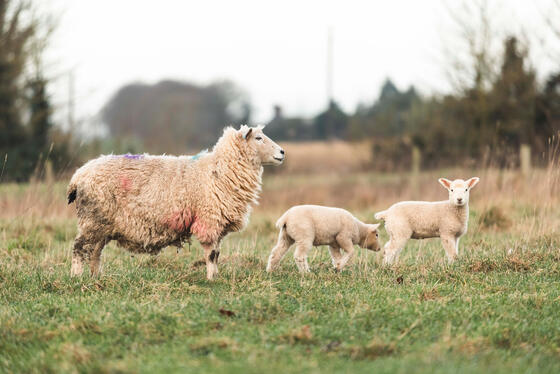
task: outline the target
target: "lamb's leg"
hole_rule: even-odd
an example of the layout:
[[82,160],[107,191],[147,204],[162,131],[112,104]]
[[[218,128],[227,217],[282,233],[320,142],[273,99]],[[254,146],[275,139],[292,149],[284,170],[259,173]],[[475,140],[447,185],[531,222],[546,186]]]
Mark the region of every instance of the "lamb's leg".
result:
[[269,257],[267,266],[266,271],[269,272],[273,271],[289,249],[294,242],[290,237],[286,234],[284,229],[281,229],[276,246],[272,249]]
[[219,255],[218,245],[214,243],[209,244],[202,244],[204,250],[205,262],[206,260],[207,279],[211,281],[218,272],[217,263]]
[[348,239],[338,239],[337,237],[337,241],[340,246],[345,252],[345,254],[336,262],[335,269],[339,271],[341,271],[347,264],[354,254],[354,247],[352,241]]
[[330,246],[329,249],[331,255],[333,267],[336,269],[342,256],[342,254],[338,245],[334,245],[334,244]]
[[400,237],[391,236],[389,241],[385,244],[384,248],[384,252],[383,265],[392,265],[398,258],[400,253],[404,247],[409,238],[409,237]]
[[457,240],[454,236],[450,236],[446,235],[445,236],[441,236],[441,238],[442,244],[446,252],[448,263],[453,263],[458,254],[458,238]]
[[302,241],[304,242],[296,242],[296,249],[294,253],[294,258],[297,266],[300,272],[303,273],[309,272],[310,270],[307,260],[307,256],[309,251],[313,244],[312,242]]
[[92,248],[91,252],[89,256],[89,261],[90,271],[92,275],[93,276],[97,276],[101,273],[100,262],[100,257],[103,249],[106,243],[106,240],[102,240],[93,245]]

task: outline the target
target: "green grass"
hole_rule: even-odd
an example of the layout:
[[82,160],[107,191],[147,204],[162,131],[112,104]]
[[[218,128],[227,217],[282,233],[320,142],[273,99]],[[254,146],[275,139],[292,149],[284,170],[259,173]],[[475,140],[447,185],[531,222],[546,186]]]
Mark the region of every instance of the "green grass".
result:
[[[203,253],[197,244],[178,253],[169,247],[158,257],[132,256],[111,244],[103,252],[104,274],[99,278],[69,278],[70,248],[76,229],[74,220],[0,220],[0,372],[53,373],[76,372],[194,372],[263,373],[338,372],[359,373],[386,372],[461,373],[472,372],[515,373],[519,372],[560,373],[560,236],[534,237],[526,232],[478,230],[479,215],[473,211],[469,232],[461,242],[461,260],[450,266],[445,265],[443,251],[438,240],[410,241],[397,267],[390,269],[379,267],[379,255],[360,249],[354,262],[342,273],[333,273],[326,248],[312,250],[310,261],[312,273],[303,277],[298,274],[290,251],[277,272],[269,276],[264,270],[269,251],[277,237],[271,220],[257,209],[246,232],[229,236],[223,243],[219,279],[209,283],[205,278],[205,267],[192,265]],[[519,215],[532,213],[521,209]]]

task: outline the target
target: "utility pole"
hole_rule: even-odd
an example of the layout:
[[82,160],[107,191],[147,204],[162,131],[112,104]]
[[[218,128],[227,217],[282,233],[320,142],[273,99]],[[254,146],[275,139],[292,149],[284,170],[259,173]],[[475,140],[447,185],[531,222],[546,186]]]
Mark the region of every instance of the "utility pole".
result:
[[67,112],[68,117],[67,122],[68,120],[68,129],[71,131],[76,130],[74,129],[75,123],[74,115],[75,105],[75,86],[74,71],[70,70],[68,74],[68,114]]
[[331,25],[328,29],[327,42],[327,55],[326,78],[326,92],[329,106],[333,99],[333,88],[334,84],[333,80],[334,60],[333,61],[334,37],[334,33],[333,28]]

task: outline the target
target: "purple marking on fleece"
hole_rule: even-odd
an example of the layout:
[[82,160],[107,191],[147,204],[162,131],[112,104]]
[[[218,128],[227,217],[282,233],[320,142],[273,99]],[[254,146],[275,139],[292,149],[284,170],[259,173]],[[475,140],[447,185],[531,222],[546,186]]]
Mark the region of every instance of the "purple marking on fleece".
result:
[[124,155],[123,156],[123,157],[129,159],[133,159],[137,160],[143,158],[144,156],[145,155],[136,154],[132,154],[128,153]]

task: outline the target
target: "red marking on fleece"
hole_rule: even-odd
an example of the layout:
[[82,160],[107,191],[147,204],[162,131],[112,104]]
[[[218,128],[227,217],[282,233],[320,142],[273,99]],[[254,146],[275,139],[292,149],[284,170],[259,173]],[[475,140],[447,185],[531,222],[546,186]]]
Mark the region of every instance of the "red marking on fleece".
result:
[[202,220],[195,218],[191,227],[191,231],[197,238],[201,243],[211,243],[216,242],[219,238],[220,232],[215,225],[208,224]]
[[191,213],[187,210],[185,211],[179,211],[172,214],[165,219],[164,223],[170,228],[175,231],[180,232],[187,232],[189,231],[194,220]]
[[204,241],[204,237],[205,239],[208,234],[208,231],[206,226],[202,220],[196,220],[196,218],[192,225],[192,232],[196,235],[198,239]]
[[129,177],[125,175],[121,175],[119,178],[119,182],[122,189],[126,192],[130,191],[130,190],[132,187],[132,181]]
[[187,210],[185,211],[179,211],[173,213],[164,219],[164,224],[171,229],[179,233],[183,233],[194,234],[201,243],[211,243],[217,240],[219,236],[219,233],[206,223],[191,212]]

